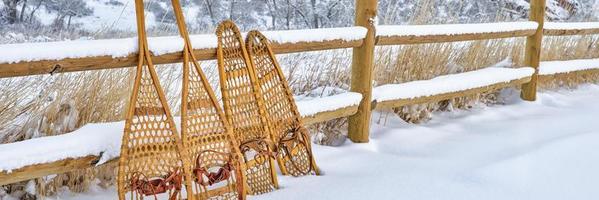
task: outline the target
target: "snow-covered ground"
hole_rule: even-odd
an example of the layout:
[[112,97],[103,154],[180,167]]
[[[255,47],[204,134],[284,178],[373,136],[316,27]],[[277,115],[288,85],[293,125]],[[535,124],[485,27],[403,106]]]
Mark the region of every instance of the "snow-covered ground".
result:
[[[341,147],[314,146],[317,162],[325,175],[296,178],[279,176],[281,189],[265,195],[250,197],[250,199],[461,199],[554,199],[558,200],[569,199],[585,200],[599,199],[599,150],[599,103],[599,85],[586,85],[574,91],[541,92],[537,102],[525,102],[518,99],[516,90],[506,104],[488,107],[481,106],[468,111],[457,111],[449,113],[437,113],[431,122],[421,125],[407,124],[390,114],[386,123],[373,123],[370,144],[354,144],[348,141]],[[66,192],[55,198],[63,200],[76,199],[112,199],[117,196],[114,187],[107,190],[95,188],[92,192],[84,194],[73,194]],[[373,122],[379,121],[380,113],[373,116]]]

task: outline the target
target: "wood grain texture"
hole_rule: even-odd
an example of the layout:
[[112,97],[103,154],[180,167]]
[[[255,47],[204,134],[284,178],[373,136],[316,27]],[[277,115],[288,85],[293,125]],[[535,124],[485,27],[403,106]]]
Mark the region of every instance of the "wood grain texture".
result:
[[599,28],[590,28],[588,29],[561,29],[563,30],[557,29],[545,29],[543,32],[544,35],[549,36],[563,36],[582,35],[586,35],[599,34]]
[[317,123],[324,122],[334,119],[346,117],[354,115],[358,110],[358,105],[354,106],[346,107],[331,111],[327,111],[318,113],[314,115],[308,116],[304,116],[302,119],[305,125],[309,125]]
[[28,166],[12,171],[12,173],[0,172],[0,185],[5,185],[18,182],[40,177],[56,174],[64,173],[75,170],[88,168],[95,165],[99,161],[100,157],[98,156],[85,156],[87,157],[75,158],[70,158],[54,162],[49,163],[39,164]]
[[536,101],[538,71],[540,64],[542,47],[543,35],[543,29],[545,20],[546,4],[546,0],[531,0],[530,3],[531,7],[530,12],[530,21],[534,21],[539,24],[538,28],[535,34],[527,38],[525,53],[525,65],[534,68],[535,72],[532,77],[530,82],[526,83],[522,86],[521,98],[528,101]]
[[539,75],[538,80],[540,82],[547,82],[558,78],[565,77],[576,77],[588,75],[599,74],[599,69],[584,69],[586,70],[582,70],[567,72],[554,74],[548,75]]
[[350,90],[353,92],[360,93],[363,98],[358,108],[358,112],[354,115],[350,116],[348,120],[348,138],[352,141],[358,143],[364,143],[369,141],[370,124],[371,114],[371,103],[374,63],[374,55],[376,44],[376,34],[375,19],[377,15],[378,1],[376,0],[356,0],[355,3],[355,25],[364,27],[368,29],[367,34],[362,46],[354,48],[352,52],[352,59],[351,86]]

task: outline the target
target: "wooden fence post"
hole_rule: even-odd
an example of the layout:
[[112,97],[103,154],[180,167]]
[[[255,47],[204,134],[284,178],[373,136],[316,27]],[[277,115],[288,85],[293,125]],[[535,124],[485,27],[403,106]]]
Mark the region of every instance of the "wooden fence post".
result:
[[355,25],[366,27],[368,30],[367,35],[362,46],[353,49],[352,62],[351,91],[361,93],[363,98],[359,106],[358,112],[354,115],[349,117],[348,137],[354,142],[359,143],[369,142],[369,134],[371,114],[371,98],[373,78],[375,41],[376,40],[375,19],[377,15],[377,0],[355,0]]
[[546,4],[546,0],[530,0],[530,21],[538,22],[539,26],[535,35],[528,37],[527,40],[525,52],[525,65],[535,68],[535,72],[530,82],[522,85],[522,89],[521,98],[528,101],[535,101],[536,99],[538,76],[542,46],[543,35],[545,16]]

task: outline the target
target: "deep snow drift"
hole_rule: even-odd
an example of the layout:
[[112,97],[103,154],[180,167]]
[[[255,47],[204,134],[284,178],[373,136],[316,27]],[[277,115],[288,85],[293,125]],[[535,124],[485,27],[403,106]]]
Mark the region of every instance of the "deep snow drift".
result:
[[[599,103],[599,85],[586,85],[574,91],[541,92],[537,102],[525,102],[518,99],[517,91],[512,91],[507,104],[488,107],[481,106],[468,111],[457,111],[449,113],[436,113],[432,121],[422,125],[407,124],[390,114],[386,121],[382,119],[386,114],[374,114],[371,141],[367,144],[354,144],[347,142],[341,147],[327,147],[314,145],[317,162],[325,175],[296,178],[279,176],[281,190],[249,199],[461,199],[560,199],[599,199],[599,170]],[[107,190],[97,189],[87,194],[72,194],[67,192],[53,199],[112,199],[117,196],[114,187]]]

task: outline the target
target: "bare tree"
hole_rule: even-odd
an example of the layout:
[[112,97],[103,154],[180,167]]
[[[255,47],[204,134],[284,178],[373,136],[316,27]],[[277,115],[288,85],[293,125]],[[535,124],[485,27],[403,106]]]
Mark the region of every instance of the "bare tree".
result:
[[46,2],[46,9],[56,14],[56,17],[52,25],[54,31],[59,32],[63,30],[65,25],[65,19],[69,18],[66,25],[69,29],[71,25],[71,20],[73,16],[79,17],[88,16],[92,14],[93,10],[87,7],[87,5],[84,0],[51,0]]
[[29,15],[28,20],[31,23],[35,17],[35,14],[37,10],[41,7],[45,0],[33,0],[38,2],[35,3],[37,3],[35,7],[32,10]]
[[19,21],[22,22],[24,21],[24,14],[26,10],[27,4],[27,0],[23,0],[23,1],[20,14]]
[[311,0],[311,5],[313,18],[312,27],[315,28],[319,28],[319,17],[317,7],[317,0]]
[[[211,20],[213,24],[216,24],[217,22],[216,16],[214,11],[215,7],[215,3],[214,4],[213,0],[204,0],[206,9],[208,12]],[[217,5],[219,3],[217,2],[216,2]]]
[[22,0],[3,0],[3,2],[5,6],[4,11],[7,15],[6,14],[6,19],[9,24],[14,24],[18,22],[18,14],[17,7],[18,3]]
[[278,9],[277,5],[276,0],[265,0],[265,3],[268,8],[271,19],[271,28],[273,29],[277,29],[276,24],[278,12],[277,13]]

